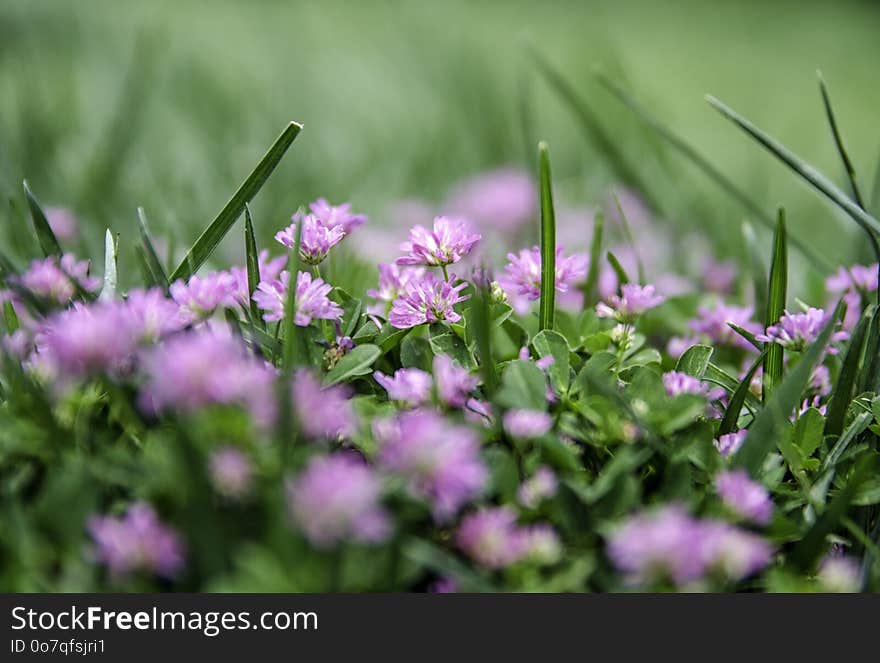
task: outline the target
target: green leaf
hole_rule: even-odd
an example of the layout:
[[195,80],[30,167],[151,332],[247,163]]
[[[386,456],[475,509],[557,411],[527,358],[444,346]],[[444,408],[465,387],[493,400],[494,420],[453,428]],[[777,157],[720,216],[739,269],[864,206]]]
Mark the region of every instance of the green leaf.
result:
[[706,371],[714,351],[712,347],[705,345],[697,344],[689,348],[682,354],[677,363],[675,370],[698,378],[702,378]]
[[463,340],[457,335],[451,332],[448,328],[438,322],[429,326],[429,341],[431,348],[435,354],[443,354],[448,355],[461,366],[470,370],[476,368],[476,363],[473,356]]
[[31,214],[32,222],[40,245],[45,256],[55,256],[60,258],[63,253],[63,251],[50,225],[42,208],[32,192],[26,180],[23,183],[23,188]]
[[767,455],[775,446],[789,425],[789,418],[800,401],[802,393],[808,382],[815,366],[820,361],[841,311],[839,306],[815,342],[804,354],[802,358],[786,378],[772,394],[753,422],[741,447],[731,460],[733,465],[744,467],[753,477],[759,472]]
[[142,257],[148,274],[153,285],[161,287],[167,292],[169,285],[168,276],[156,251],[149,231],[147,218],[143,207],[138,207],[137,210],[139,233],[141,242],[140,251]]
[[357,377],[371,373],[373,364],[382,354],[378,346],[370,344],[357,346],[343,357],[339,361],[325,376],[325,384],[331,385]]
[[551,386],[558,394],[565,394],[568,390],[570,378],[570,369],[569,348],[567,340],[560,333],[550,330],[543,330],[534,337],[532,344],[540,358],[553,357],[553,362],[547,371]]
[[[385,353],[396,347],[411,330],[409,329],[398,329],[387,323],[372,340],[378,345],[383,353]],[[353,339],[356,343],[362,340],[366,340],[366,336],[359,331]],[[373,325],[372,321],[368,321],[364,326]]]
[[[780,207],[778,214],[777,225],[774,237],[774,249],[771,263],[769,280],[768,303],[765,320],[765,328],[778,322],[784,313],[787,293],[787,277],[788,273],[785,222],[785,211]],[[776,387],[782,379],[784,354],[783,349],[778,343],[767,343],[764,365],[762,388],[762,399],[766,402]]]
[[118,235],[114,236],[108,227],[105,234],[105,258],[103,282],[102,288],[99,295],[99,299],[104,300],[114,299],[116,293],[117,283]]
[[718,431],[719,436],[733,432],[737,427],[741,411],[747,397],[751,391],[751,382],[758,368],[762,363],[764,359],[763,351],[755,360],[750,367],[731,397]]
[[586,307],[598,303],[598,284],[600,273],[600,265],[604,226],[604,216],[601,210],[597,210],[594,217],[594,222],[592,239],[590,247],[590,258],[589,269],[586,280],[583,285],[584,302]]
[[552,329],[554,325],[556,281],[556,235],[550,164],[547,143],[541,142],[538,147],[539,155],[540,199],[541,211],[541,230],[540,234],[541,244],[541,283],[539,313],[539,330]]
[[546,410],[546,378],[542,371],[531,362],[516,360],[510,362],[505,369],[502,377],[501,386],[497,395],[498,402],[508,408],[539,410]]
[[454,579],[463,591],[476,592],[492,592],[497,591],[491,583],[462,562],[454,555],[428,541],[411,537],[403,541],[402,550],[403,555],[416,564],[440,575]]
[[823,471],[833,467],[840,459],[851,443],[862,433],[866,430],[872,421],[873,415],[867,412],[862,412],[853,420],[843,433],[837,442],[827,455],[823,461],[822,466]]
[[867,329],[874,316],[863,316],[859,321],[853,331],[827,410],[826,421],[824,435],[837,437],[843,430],[847,409],[851,401],[858,371]]
[[266,325],[261,312],[253,298],[254,293],[261,280],[259,264],[259,257],[249,205],[245,204],[245,240],[248,298],[249,307],[253,324],[265,329]]
[[495,363],[491,342],[491,324],[499,325],[504,322],[496,320],[491,322],[490,295],[486,284],[481,278],[476,286],[472,301],[470,321],[475,342],[476,353],[482,377],[484,391],[491,401],[497,388],[497,379]]
[[15,311],[12,301],[7,300],[3,302],[3,315],[6,333],[11,335],[20,328],[20,322],[18,316]]
[[186,280],[208,259],[243,211],[246,204],[257,194],[280,161],[303,127],[295,122],[290,122],[218,215],[196,241],[183,260],[171,276],[172,281],[179,279]]
[[432,371],[433,354],[428,340],[420,336],[410,334],[404,338],[400,346],[400,362],[402,367],[414,367],[428,372]]
[[811,407],[797,419],[792,438],[792,442],[800,451],[803,458],[810,458],[815,451],[823,441],[823,431],[825,420],[821,413],[815,408]]

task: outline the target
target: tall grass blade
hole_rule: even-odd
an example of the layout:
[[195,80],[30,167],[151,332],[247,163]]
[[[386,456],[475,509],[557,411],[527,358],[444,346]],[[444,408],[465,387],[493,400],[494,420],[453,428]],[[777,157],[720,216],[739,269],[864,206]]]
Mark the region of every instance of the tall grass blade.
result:
[[846,412],[851,400],[854,386],[857,378],[862,351],[868,328],[872,323],[874,315],[869,315],[861,318],[853,331],[831,399],[828,406],[824,431],[825,436],[839,436],[843,430]]
[[546,143],[542,142],[538,145],[539,157],[540,198],[541,214],[541,286],[539,312],[539,330],[552,329],[554,325],[555,309],[556,274],[556,240],[555,215],[552,192],[552,182],[548,147]]
[[138,224],[141,246],[141,252],[145,267],[153,285],[159,286],[167,291],[169,287],[169,279],[160,259],[156,251],[150,235],[147,217],[143,207],[137,207]]
[[613,196],[623,232],[627,242],[631,248],[637,264],[637,271],[639,284],[643,285],[646,283],[646,279],[643,261],[642,261],[627,217],[624,211],[616,190]]
[[[784,314],[787,292],[787,253],[785,219],[784,208],[779,208],[777,225],[774,237],[774,246],[770,269],[768,299],[766,314],[764,322],[765,328],[775,324]],[[766,402],[772,392],[782,379],[784,354],[783,349],[779,344],[767,342],[762,385],[762,400]]]
[[23,183],[23,189],[31,214],[32,221],[37,237],[38,241],[45,256],[53,256],[60,257],[63,252],[61,247],[51,227],[41,206],[33,194],[26,180]]
[[290,275],[285,306],[285,314],[282,327],[283,341],[283,356],[282,365],[285,375],[292,375],[294,368],[301,362],[301,341],[298,327],[295,322],[297,281],[300,268],[300,247],[302,227],[302,223],[298,223],[296,229],[296,235],[293,247],[290,252],[288,263],[288,268]]
[[248,299],[251,316],[253,324],[265,329],[265,323],[259,308],[253,299],[253,295],[261,279],[259,264],[259,257],[249,205],[245,205],[245,239],[248,294]]
[[303,127],[295,122],[290,122],[218,215],[200,236],[171,276],[171,280],[188,279],[210,256],[242,213],[245,205],[257,194],[280,161]]
[[[596,75],[600,83],[643,122],[652,129],[674,149],[692,163],[732,198],[738,202],[753,218],[772,231],[775,227],[775,220],[771,214],[744,191],[738,187],[707,159],[683,139],[663,124],[646,108],[620,86],[599,71]],[[833,266],[807,243],[794,236],[790,243],[807,257],[809,264],[822,267],[826,271],[830,271]]]
[[609,263],[615,272],[618,280],[618,289],[625,284],[630,283],[631,279],[617,257],[613,252],[609,251],[606,254],[606,258]]
[[604,228],[604,216],[601,210],[597,210],[594,216],[594,222],[592,238],[590,248],[590,260],[587,278],[582,287],[584,296],[584,306],[588,307],[598,302],[598,284],[600,273],[600,265]]
[[858,383],[858,389],[859,393],[867,391],[876,391],[880,369],[880,323],[880,310],[875,305],[867,314],[871,319],[868,329],[865,344],[866,349]]
[[757,475],[767,455],[785,434],[791,414],[799,403],[804,389],[808,383],[813,370],[820,360],[840,316],[842,308],[838,306],[828,323],[812,346],[804,353],[801,359],[785,379],[771,395],[753,422],[741,447],[731,460],[733,465],[744,467],[753,476]]
[[109,300],[114,298],[116,293],[118,277],[117,274],[118,252],[118,235],[115,236],[108,227],[105,234],[105,257],[104,272],[102,288],[99,295],[99,300]]
[[487,397],[491,402],[497,387],[497,377],[495,363],[491,346],[491,322],[490,295],[486,279],[479,279],[475,288],[472,306],[473,310],[472,320],[474,325],[474,336],[476,343],[476,353],[479,364],[483,382],[483,388]]
[[751,382],[757,370],[761,365],[764,359],[765,352],[762,351],[749,368],[736,390],[731,397],[718,431],[719,436],[733,432],[736,430],[741,411],[751,391]]
[[818,82],[826,115],[836,148],[843,164],[850,186],[853,198],[858,206],[865,210],[864,203],[857,183],[855,170],[853,165],[845,148],[838,126],[831,102],[827,86],[822,76],[821,71],[817,71]]

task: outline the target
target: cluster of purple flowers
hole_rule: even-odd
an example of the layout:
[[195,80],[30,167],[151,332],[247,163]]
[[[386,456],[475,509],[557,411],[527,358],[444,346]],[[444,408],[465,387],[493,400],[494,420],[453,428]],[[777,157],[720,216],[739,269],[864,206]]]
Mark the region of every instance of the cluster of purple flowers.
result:
[[[523,249],[517,254],[509,253],[504,275],[499,279],[499,283],[506,293],[513,308],[520,313],[526,312],[531,302],[540,298],[541,258],[539,247],[535,246],[530,249]],[[564,255],[562,247],[557,245],[555,267],[555,289],[561,293],[567,293],[570,287],[582,281],[586,277],[589,261],[588,257],[582,254]]]
[[[791,351],[802,351],[815,342],[821,332],[829,322],[831,315],[820,309],[810,307],[806,312],[793,314],[786,311],[777,323],[768,327],[765,333],[757,334],[756,339],[761,342],[776,343]],[[844,341],[850,336],[846,331],[841,330],[832,334],[831,342]]]
[[415,406],[426,403],[431,399],[432,389],[436,386],[437,397],[440,402],[452,408],[462,408],[467,404],[471,393],[479,383],[478,379],[467,370],[457,365],[453,359],[446,355],[436,355],[433,361],[433,375],[418,368],[403,368],[396,370],[393,376],[388,376],[379,371],[374,372],[374,379],[387,391],[389,399]]
[[[339,320],[343,313],[342,308],[328,297],[332,290],[332,286],[306,272],[298,272],[294,300],[294,323],[299,326],[308,326],[313,319]],[[270,281],[262,280],[252,298],[265,313],[263,317],[268,322],[283,320],[290,281],[290,273],[284,269],[276,279]]]
[[561,545],[557,534],[549,525],[541,524],[522,526],[517,523],[517,516],[513,509],[501,506],[482,510],[470,514],[463,519],[456,533],[456,541],[459,547],[478,564],[490,569],[501,569],[526,559],[531,559],[540,563],[554,563],[561,553]]
[[65,304],[73,298],[79,288],[88,292],[96,291],[100,285],[100,279],[90,275],[90,263],[86,261],[79,261],[71,254],[67,253],[58,258],[51,256],[41,260],[34,260],[26,271],[16,280],[24,288],[36,296],[50,300],[58,304]]
[[641,286],[637,284],[627,283],[620,287],[621,295],[613,294],[607,297],[606,302],[598,304],[596,308],[598,317],[612,318],[624,322],[630,322],[640,315],[660,305],[665,301],[665,297],[656,293],[656,288],[652,285]]

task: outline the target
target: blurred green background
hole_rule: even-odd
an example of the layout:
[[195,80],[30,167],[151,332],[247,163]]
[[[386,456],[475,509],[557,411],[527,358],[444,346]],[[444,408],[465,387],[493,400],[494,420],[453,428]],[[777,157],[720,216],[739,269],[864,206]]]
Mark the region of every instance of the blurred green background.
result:
[[[136,236],[135,206],[145,206],[155,232],[184,249],[215,215],[289,119],[306,127],[252,207],[264,244],[295,208],[322,194],[334,201],[349,200],[381,226],[390,201],[408,198],[439,200],[458,179],[500,165],[529,166],[539,137],[549,141],[558,193],[573,204],[597,203],[614,179],[602,152],[585,140],[576,119],[539,75],[526,50],[530,43],[575,85],[607,131],[663,204],[664,215],[674,227],[701,228],[716,240],[720,255],[737,255],[743,210],[674,153],[657,149],[657,141],[592,76],[597,66],[610,74],[770,211],[780,202],[788,208],[790,226],[836,262],[869,258],[855,229],[706,104],[702,96],[710,92],[737,109],[842,184],[842,171],[828,130],[816,84],[815,69],[821,68],[832,92],[839,121],[864,189],[870,190],[880,154],[878,62],[880,58],[880,3],[864,1],[772,1],[463,2],[323,2],[154,0],[150,2],[2,0],[0,10],[0,219],[6,219],[6,244],[22,243],[21,218],[5,201],[12,196],[22,208],[20,182],[25,176],[43,203],[70,206],[81,218],[89,251],[98,258],[105,226],[121,233],[123,257]],[[214,263],[241,258],[241,235],[235,229]]]

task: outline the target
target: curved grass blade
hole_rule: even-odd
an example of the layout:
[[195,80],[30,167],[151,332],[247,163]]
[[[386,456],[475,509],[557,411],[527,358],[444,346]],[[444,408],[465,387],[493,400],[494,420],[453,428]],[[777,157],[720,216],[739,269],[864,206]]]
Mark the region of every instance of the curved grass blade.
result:
[[248,287],[248,299],[251,316],[253,324],[265,329],[265,323],[259,308],[253,298],[253,295],[261,279],[259,265],[259,258],[249,205],[245,204],[245,235],[246,263]]
[[538,145],[539,157],[540,196],[541,214],[541,285],[539,315],[539,330],[552,329],[554,325],[555,309],[556,271],[555,261],[556,257],[556,240],[555,217],[552,192],[552,182],[548,147],[546,143],[542,142]]
[[637,265],[637,271],[639,284],[643,285],[646,283],[646,279],[643,261],[642,261],[627,217],[620,202],[617,192],[615,191],[613,196],[620,220],[624,235],[633,252]]
[[824,435],[829,436],[837,436],[841,434],[844,424],[846,412],[852,398],[852,394],[859,368],[862,351],[868,328],[872,322],[874,315],[862,317],[853,331],[833,393],[831,400],[828,407]]
[[791,414],[800,401],[801,396],[815,366],[820,360],[843,308],[839,305],[816,341],[803,355],[800,361],[772,394],[754,420],[741,447],[731,460],[733,465],[744,467],[753,476],[757,475],[767,455],[776,445],[785,433]]
[[604,229],[604,216],[601,210],[597,210],[594,219],[594,223],[593,232],[590,249],[590,260],[587,278],[583,285],[584,303],[585,308],[590,306],[598,301],[598,283],[600,272],[600,267],[601,253]]
[[867,314],[871,319],[866,338],[864,360],[860,373],[858,387],[859,393],[867,391],[875,391],[880,371],[880,328],[880,310],[876,306]]
[[862,412],[857,416],[844,431],[837,442],[831,449],[823,461],[821,468],[822,472],[832,468],[836,465],[852,442],[867,429],[873,420],[873,414],[869,412]]
[[733,432],[737,427],[737,423],[739,419],[742,408],[746,401],[746,399],[751,392],[751,382],[758,368],[762,364],[765,353],[763,350],[749,368],[730,400],[718,430],[718,436]]
[[853,197],[858,206],[865,210],[864,203],[857,183],[855,170],[843,143],[831,102],[827,86],[822,76],[821,71],[817,71],[818,82],[826,115],[836,147],[844,167],[849,182]]
[[490,401],[494,396],[497,385],[497,378],[494,358],[492,352],[490,322],[491,315],[490,308],[490,295],[487,284],[486,279],[479,279],[476,285],[472,302],[473,312],[471,319],[474,325],[474,335],[476,343],[476,353],[482,376],[484,392]]
[[138,207],[137,211],[139,232],[144,263],[153,284],[161,287],[167,291],[169,287],[169,282],[168,277],[155,249],[148,227],[148,221],[143,207]]
[[865,230],[874,233],[880,232],[880,222],[862,209],[824,175],[746,119],[717,99],[709,95],[705,99],[725,117],[741,128],[803,179],[843,210]]
[[98,297],[101,300],[109,300],[115,297],[117,285],[118,241],[118,235],[114,236],[108,227],[105,234],[105,260],[103,282],[102,288]]
[[63,251],[51,227],[41,206],[33,194],[26,180],[23,183],[23,188],[31,214],[32,222],[40,245],[43,252],[46,257],[52,256],[61,257]]
[[[690,161],[710,179],[735,200],[759,222],[770,230],[775,229],[775,221],[772,215],[729,179],[717,168],[683,139],[664,125],[647,109],[616,83],[608,78],[604,73],[599,72],[595,74],[599,82],[614,96],[629,109],[644,123],[653,130],[674,149]],[[816,267],[820,266],[826,271],[830,271],[833,267],[824,257],[798,238],[794,236],[791,240],[792,245],[808,259],[808,263]]]
[[727,326],[748,342],[760,352],[764,349],[763,344],[756,339],[754,334],[734,323],[728,322]]
[[242,213],[246,204],[257,194],[280,161],[303,127],[295,122],[290,122],[218,215],[200,236],[171,276],[171,280],[186,279],[194,273],[210,256]]
[[[774,247],[770,270],[769,283],[768,303],[765,320],[765,328],[775,324],[780,319],[784,312],[787,292],[787,252],[784,208],[780,208],[778,213],[777,226],[774,236]],[[765,403],[773,391],[782,379],[784,351],[780,345],[775,343],[767,343],[762,384],[762,399]]]
[[616,274],[618,281],[618,289],[622,286],[630,282],[631,280],[627,273],[614,253],[609,250],[606,254],[606,258]]

